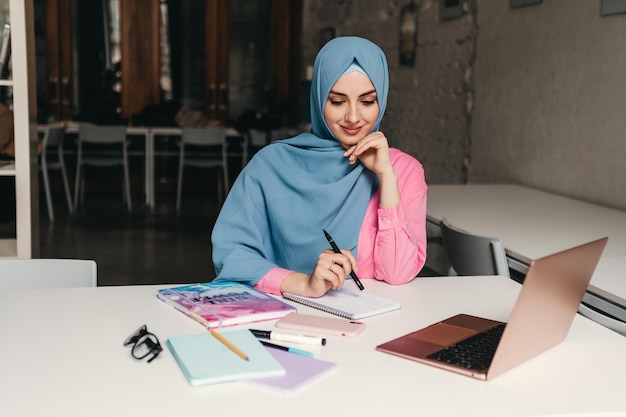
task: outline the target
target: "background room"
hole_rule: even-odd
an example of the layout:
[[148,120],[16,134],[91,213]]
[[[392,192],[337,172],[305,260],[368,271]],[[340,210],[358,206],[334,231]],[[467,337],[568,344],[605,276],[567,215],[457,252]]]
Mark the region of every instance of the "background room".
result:
[[[386,117],[381,127],[393,145],[415,156],[424,165],[428,184],[513,183],[626,211],[626,190],[620,182],[626,173],[620,109],[626,106],[626,86],[620,82],[626,66],[626,57],[618,53],[626,35],[625,14],[610,14],[605,1],[493,1],[385,0],[319,2],[302,0],[151,2],[148,8],[143,1],[104,1],[101,9],[70,0],[35,0],[32,26],[35,45],[37,121],[88,121],[165,127],[200,121],[233,128],[231,182],[243,164],[236,152],[249,128],[301,130],[307,127],[307,76],[319,47],[332,36],[357,35],[371,39],[385,50],[390,68],[390,94]],[[144,186],[145,161],[143,137],[132,137],[129,152],[133,209],[127,212],[117,175],[109,180],[93,176],[85,186],[84,204],[69,214],[60,177],[50,174],[55,220],[49,219],[41,178],[32,177],[33,211],[16,213],[27,218],[33,232],[17,238],[29,240],[34,256],[90,258],[98,261],[100,285],[202,281],[212,279],[210,232],[220,206],[215,180],[205,173],[188,171],[180,213],[175,209],[178,147],[176,135],[155,137],[154,180],[154,206],[147,205]],[[0,239],[12,240],[18,235],[11,176],[2,176]],[[434,235],[427,266],[434,273],[445,273],[447,266]],[[75,136],[66,135],[66,162],[71,186],[75,171]],[[10,100],[10,88],[2,85],[3,101]]]

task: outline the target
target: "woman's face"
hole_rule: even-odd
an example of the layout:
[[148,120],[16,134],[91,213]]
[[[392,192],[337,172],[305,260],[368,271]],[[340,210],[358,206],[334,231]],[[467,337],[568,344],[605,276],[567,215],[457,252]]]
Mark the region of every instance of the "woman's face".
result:
[[378,117],[379,109],[375,88],[369,78],[359,71],[353,71],[339,78],[331,89],[324,108],[324,117],[327,124],[333,134],[346,149],[355,144],[370,133]]

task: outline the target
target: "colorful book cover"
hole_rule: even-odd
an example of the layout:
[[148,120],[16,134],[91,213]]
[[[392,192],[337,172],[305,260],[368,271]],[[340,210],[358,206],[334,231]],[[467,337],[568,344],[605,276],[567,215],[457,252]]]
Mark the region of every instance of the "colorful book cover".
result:
[[207,327],[216,328],[254,322],[277,319],[292,312],[296,312],[296,308],[280,300],[246,285],[235,282],[223,282],[199,283],[158,290],[157,297],[171,306]]

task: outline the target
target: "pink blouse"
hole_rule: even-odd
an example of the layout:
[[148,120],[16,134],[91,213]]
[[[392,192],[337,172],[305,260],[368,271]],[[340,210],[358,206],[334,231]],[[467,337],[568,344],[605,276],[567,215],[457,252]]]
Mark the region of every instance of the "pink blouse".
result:
[[[401,196],[400,203],[394,208],[380,208],[380,189],[375,193],[369,203],[365,214],[359,236],[357,263],[359,279],[376,279],[395,285],[411,281],[423,267],[426,259],[426,230],[427,188],[422,165],[413,157],[395,148],[390,148],[390,158],[398,179],[398,184]],[[278,267],[274,267],[264,275],[255,288],[267,293],[279,295],[282,281],[293,271]]]

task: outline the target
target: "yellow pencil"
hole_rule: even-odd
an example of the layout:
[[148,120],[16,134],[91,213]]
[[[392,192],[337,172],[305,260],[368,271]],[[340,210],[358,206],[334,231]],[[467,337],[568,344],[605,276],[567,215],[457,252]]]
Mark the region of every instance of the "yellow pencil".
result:
[[232,351],[244,360],[249,361],[249,360],[248,356],[231,343],[221,335],[217,332],[211,328],[209,328],[209,332],[222,343],[226,346]]

